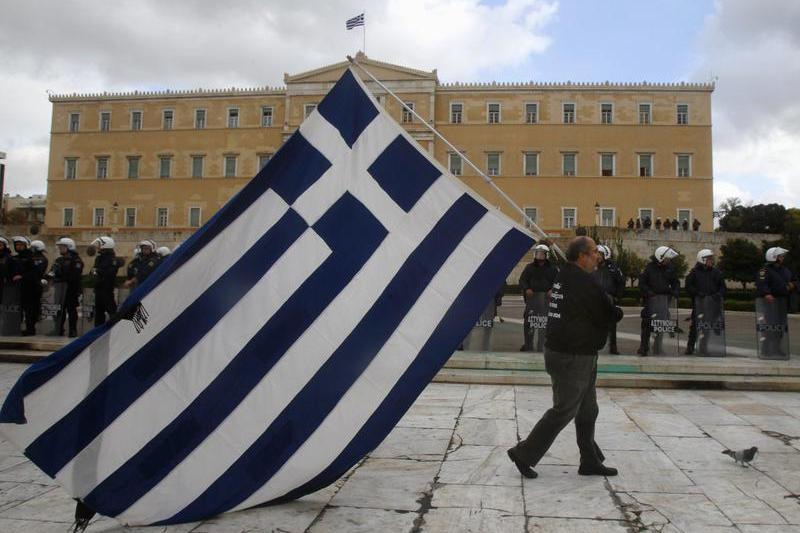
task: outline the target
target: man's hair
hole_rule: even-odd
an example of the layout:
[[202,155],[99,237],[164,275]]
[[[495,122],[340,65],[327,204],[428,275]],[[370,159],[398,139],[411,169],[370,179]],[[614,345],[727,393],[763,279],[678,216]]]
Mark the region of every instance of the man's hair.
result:
[[583,236],[579,236],[570,241],[566,253],[566,260],[570,262],[574,262],[578,260],[579,256],[584,253],[588,253],[591,249],[592,241],[589,237]]

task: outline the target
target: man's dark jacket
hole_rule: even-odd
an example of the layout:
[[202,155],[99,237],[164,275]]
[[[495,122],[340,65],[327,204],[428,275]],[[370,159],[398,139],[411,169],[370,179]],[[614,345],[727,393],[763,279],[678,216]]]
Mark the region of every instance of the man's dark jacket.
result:
[[759,272],[756,279],[756,285],[759,296],[765,296],[769,294],[775,297],[787,297],[791,292],[787,286],[787,284],[793,281],[794,277],[791,271],[785,266],[774,263],[767,263]]
[[595,355],[605,344],[608,334],[609,324],[622,318],[622,310],[614,306],[611,299],[592,278],[592,276],[573,263],[567,263],[558,274],[552,288],[546,333],[546,347],[551,350],[578,355]]
[[606,259],[591,275],[608,296],[609,295],[616,300],[622,297],[625,284],[625,279],[623,274],[617,265],[612,261]]
[[688,294],[691,298],[708,296],[723,295],[725,291],[725,284],[723,276],[720,270],[715,267],[709,267],[701,263],[697,263],[687,276],[685,282],[685,287]]
[[558,269],[548,261],[546,260],[540,264],[536,261],[529,263],[524,269],[519,279],[519,285],[525,299],[525,290],[530,289],[536,292],[545,292],[551,289],[558,273]]
[[112,292],[114,288],[118,269],[118,265],[115,254],[113,250],[101,250],[96,257],[93,269],[93,273],[96,277],[95,291]]
[[680,285],[674,270],[670,264],[663,265],[658,262],[655,257],[651,257],[651,259],[639,277],[639,286],[642,296],[646,299],[656,295],[667,295],[678,296]]

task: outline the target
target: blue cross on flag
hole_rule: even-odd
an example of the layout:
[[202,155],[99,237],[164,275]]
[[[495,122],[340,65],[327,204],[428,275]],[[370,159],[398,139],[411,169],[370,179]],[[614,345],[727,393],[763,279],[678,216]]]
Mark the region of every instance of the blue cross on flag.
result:
[[335,481],[383,440],[463,339],[512,268],[533,243],[529,234],[446,172],[381,108],[351,69],[346,71],[322,102],[261,171],[207,223],[163,263],[123,304],[121,316],[143,305],[150,321],[139,334],[130,322],[121,319],[97,328],[27,370],[15,385],[0,411],[0,433],[71,494],[99,513],[129,524],[166,524],[201,520],[221,513],[304,496]]

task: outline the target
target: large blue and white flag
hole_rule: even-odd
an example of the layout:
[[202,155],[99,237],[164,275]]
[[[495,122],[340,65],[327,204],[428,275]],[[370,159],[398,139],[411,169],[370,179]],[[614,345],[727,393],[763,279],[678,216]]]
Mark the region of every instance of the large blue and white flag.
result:
[[348,70],[305,122],[252,181],[172,255],[123,305],[122,315],[144,306],[150,319],[140,334],[126,319],[98,327],[26,371],[10,393],[0,413],[0,432],[72,495],[100,513],[130,524],[163,524],[200,520],[223,512],[299,497],[332,483],[381,442],[460,343],[509,271],[532,244],[531,236],[448,174],[379,106],[352,70]]

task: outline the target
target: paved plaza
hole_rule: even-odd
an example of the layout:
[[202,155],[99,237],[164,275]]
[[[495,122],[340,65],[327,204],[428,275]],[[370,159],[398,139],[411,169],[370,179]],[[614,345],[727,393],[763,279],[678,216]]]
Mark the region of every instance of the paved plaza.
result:
[[[118,531],[211,532],[446,532],[617,532],[634,531],[693,532],[800,533],[800,393],[626,389],[599,389],[600,411],[596,439],[605,452],[608,464],[620,468],[617,478],[578,477],[578,457],[573,426],[567,427],[537,469],[539,479],[523,481],[504,451],[527,433],[550,403],[550,388],[481,385],[431,384],[390,435],[377,449],[333,486],[290,504],[223,515],[207,522],[155,528],[123,528],[109,518],[94,519],[87,531],[94,533]],[[66,532],[74,512],[74,501],[6,442],[0,441],[0,532]],[[757,445],[761,451],[751,468],[743,468],[719,452],[726,448],[739,449]],[[3,397],[24,369],[24,365],[1,364],[0,391]]]

